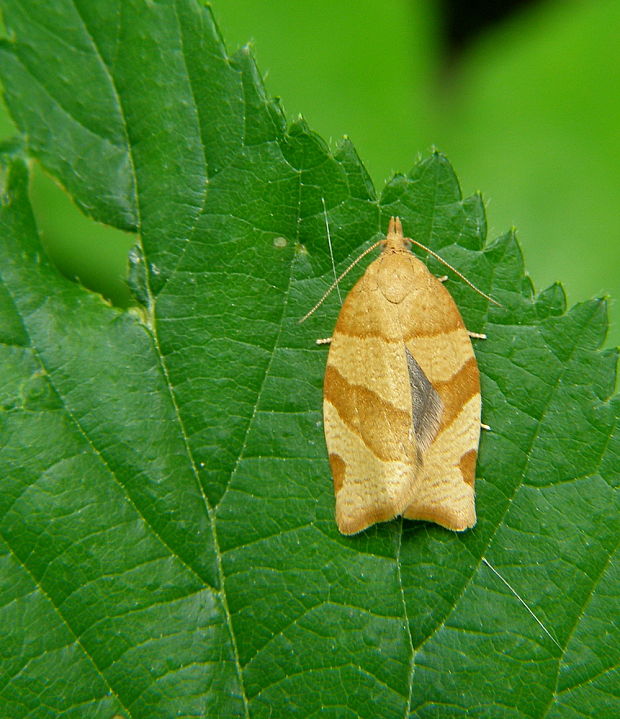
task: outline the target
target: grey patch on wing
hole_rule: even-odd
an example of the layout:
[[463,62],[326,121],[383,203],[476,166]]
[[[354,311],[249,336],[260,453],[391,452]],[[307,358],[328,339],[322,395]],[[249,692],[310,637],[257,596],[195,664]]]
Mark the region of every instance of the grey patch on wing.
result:
[[423,452],[430,446],[438,431],[443,410],[443,403],[438,393],[434,388],[422,369],[406,346],[405,350],[412,400],[412,409],[413,429],[420,448]]

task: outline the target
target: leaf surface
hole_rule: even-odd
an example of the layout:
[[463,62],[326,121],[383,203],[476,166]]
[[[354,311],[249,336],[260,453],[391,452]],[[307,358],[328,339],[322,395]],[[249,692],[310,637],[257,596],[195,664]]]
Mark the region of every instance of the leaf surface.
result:
[[[613,396],[617,353],[598,350],[607,328],[605,303],[597,300],[566,310],[559,285],[534,295],[512,233],[487,245],[484,209],[480,197],[463,198],[449,162],[436,153],[390,181],[378,199],[352,144],[345,142],[333,153],[301,120],[287,128],[278,104],[267,97],[248,51],[228,57],[209,11],[194,2],[42,2],[34,5],[2,0],[9,38],[0,49],[0,71],[9,107],[24,136],[25,149],[4,148],[2,180],[0,274],[2,426],[0,505],[0,625],[9,629],[0,640],[0,703],[8,716],[151,717],[189,716],[480,717],[581,717],[618,711],[618,600],[618,398]],[[396,520],[347,539],[337,533],[320,413],[325,350],[313,341],[330,333],[339,306],[336,293],[304,325],[297,322],[332,281],[326,218],[339,271],[382,231],[393,213],[401,216],[406,232],[435,250],[503,305],[496,308],[452,277],[448,283],[469,328],[489,336],[475,346],[482,375],[484,420],[493,428],[482,439],[477,482],[479,525],[459,536],[427,524]],[[27,196],[26,157],[37,157],[95,220],[137,232],[129,276],[137,307],[124,313],[59,275],[43,255]]]

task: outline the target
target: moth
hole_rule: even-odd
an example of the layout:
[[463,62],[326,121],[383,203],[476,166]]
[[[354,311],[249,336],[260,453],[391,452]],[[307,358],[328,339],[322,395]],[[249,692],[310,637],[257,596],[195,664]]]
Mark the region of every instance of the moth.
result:
[[372,525],[402,515],[406,518],[431,521],[454,531],[463,531],[476,523],[474,482],[481,423],[481,402],[479,372],[470,337],[459,311],[448,290],[408,248],[399,218],[392,216],[381,255],[371,263],[344,300],[330,344],[324,383],[324,428],[336,499],[336,520],[341,534],[353,535]]

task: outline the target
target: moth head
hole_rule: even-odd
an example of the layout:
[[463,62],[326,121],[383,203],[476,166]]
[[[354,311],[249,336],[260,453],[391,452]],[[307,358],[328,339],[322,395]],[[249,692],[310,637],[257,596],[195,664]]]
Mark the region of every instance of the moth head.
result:
[[384,241],[383,252],[386,253],[401,252],[406,249],[405,240],[403,233],[402,224],[399,217],[392,216],[389,221],[388,230]]

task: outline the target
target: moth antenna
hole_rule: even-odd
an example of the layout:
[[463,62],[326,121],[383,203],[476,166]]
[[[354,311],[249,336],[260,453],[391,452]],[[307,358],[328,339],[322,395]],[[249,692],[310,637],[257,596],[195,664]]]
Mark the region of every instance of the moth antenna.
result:
[[298,321],[298,323],[302,323],[316,311],[328,296],[344,277],[348,274],[350,270],[368,254],[381,244],[385,243],[385,239],[380,239],[361,253],[341,274],[326,291],[320,299],[311,310]]
[[461,273],[435,252],[418,241],[411,238],[405,238],[405,240],[414,244],[427,252],[436,259],[451,270],[477,293],[492,303],[500,307],[504,306],[485,293],[478,288]]
[[332,265],[334,277],[337,284],[336,287],[338,294],[339,300],[342,305],[342,297],[340,291],[333,252],[332,245],[331,236],[327,214],[326,205],[324,197],[321,197],[323,207],[327,238]]
[[519,601],[525,608],[555,645],[563,652],[563,648],[534,612],[520,595],[500,573],[489,563],[487,559],[483,557],[482,561],[503,583]]

